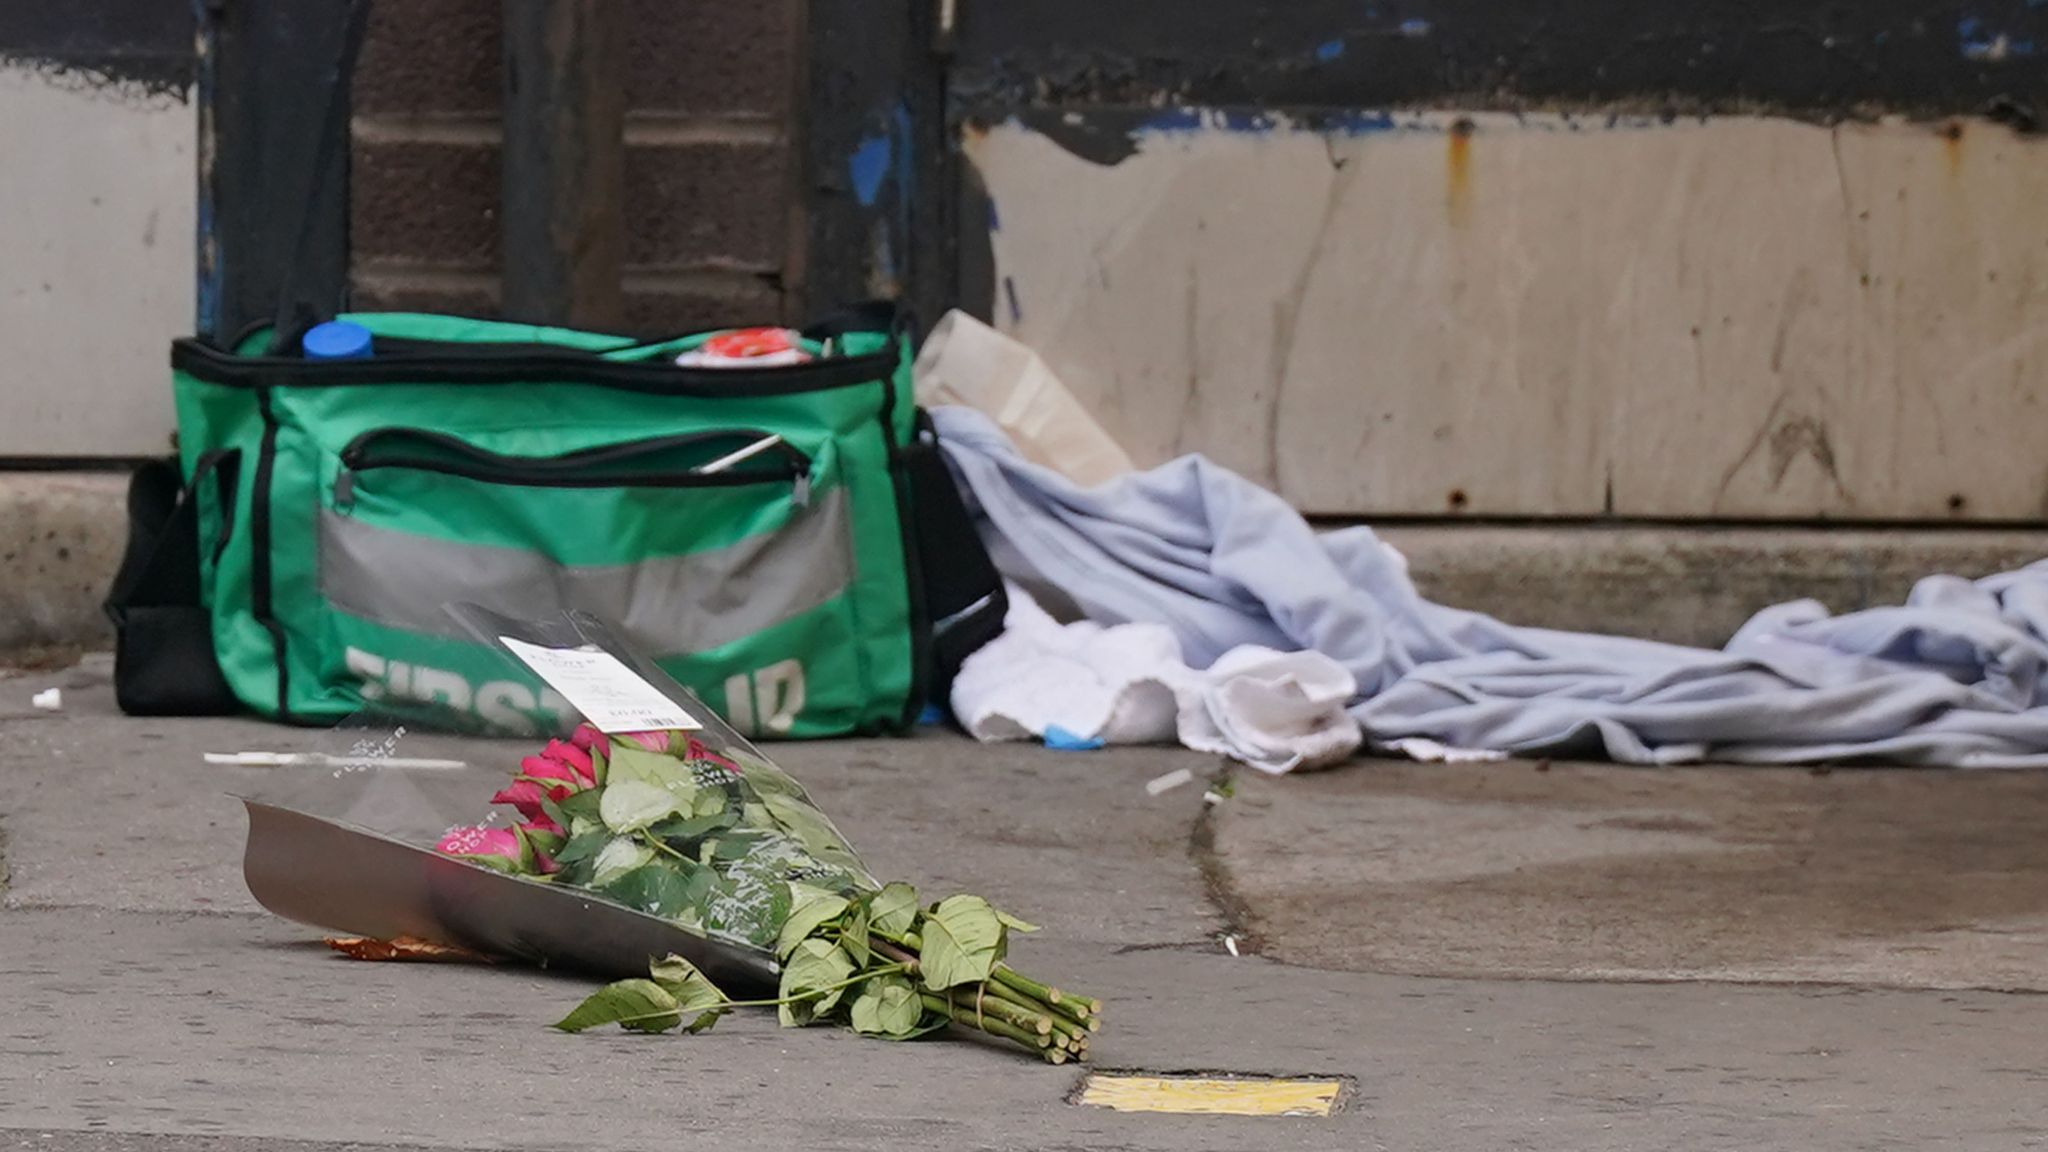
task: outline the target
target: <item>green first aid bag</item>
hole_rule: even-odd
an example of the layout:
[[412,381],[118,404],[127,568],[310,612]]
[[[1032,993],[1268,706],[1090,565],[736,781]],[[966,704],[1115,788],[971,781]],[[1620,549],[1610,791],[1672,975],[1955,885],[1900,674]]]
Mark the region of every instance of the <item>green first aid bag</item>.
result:
[[374,337],[367,358],[313,359],[276,354],[268,327],[226,347],[180,340],[172,351],[180,453],[175,479],[144,469],[131,489],[131,548],[109,606],[118,626],[116,690],[131,713],[222,712],[224,693],[254,712],[298,723],[331,723],[381,702],[431,705],[494,729],[547,729],[574,717],[538,679],[508,678],[502,659],[466,630],[450,607],[471,604],[512,619],[548,619],[572,608],[601,617],[745,733],[799,739],[892,729],[909,723],[951,666],[1001,625],[1001,589],[911,397],[907,327],[881,304],[803,330],[807,362],[771,367],[677,367],[676,358],[713,334],[650,343],[563,329],[419,314],[347,314]]

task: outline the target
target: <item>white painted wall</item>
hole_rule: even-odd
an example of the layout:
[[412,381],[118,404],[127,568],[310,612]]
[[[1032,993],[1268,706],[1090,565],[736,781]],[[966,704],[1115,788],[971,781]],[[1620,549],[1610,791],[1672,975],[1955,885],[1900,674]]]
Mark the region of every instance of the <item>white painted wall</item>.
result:
[[1445,113],[1362,134],[1224,127],[1140,132],[1133,153],[1112,166],[1090,162],[1015,121],[962,141],[993,201],[997,321],[1036,349],[1142,465],[1197,450],[1266,483],[1309,512],[1673,517],[2041,520],[2048,512],[2048,146],[1992,123],[1815,125],[1764,116],[1608,124],[1597,118],[1475,116],[1462,136]]
[[169,340],[191,330],[194,311],[195,114],[189,103],[0,61],[0,456],[138,456],[167,452],[173,423],[167,358]]

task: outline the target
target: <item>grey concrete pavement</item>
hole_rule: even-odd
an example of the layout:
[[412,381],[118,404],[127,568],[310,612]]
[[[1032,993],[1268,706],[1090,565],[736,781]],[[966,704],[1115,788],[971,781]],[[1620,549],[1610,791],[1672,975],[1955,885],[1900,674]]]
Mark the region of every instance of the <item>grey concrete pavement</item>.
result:
[[[1468,773],[1367,764],[1291,781],[1238,780],[1238,796],[1207,824],[1197,787],[1146,797],[1143,782],[1175,765],[1210,773],[1215,762],[1167,749],[1065,755],[937,738],[776,747],[882,874],[986,893],[1047,926],[1017,946],[1020,962],[1110,1000],[1098,1067],[1337,1075],[1354,1086],[1330,1120],[1122,1116],[1066,1103],[1079,1075],[961,1039],[890,1046],[825,1029],[780,1031],[765,1014],[741,1014],[703,1037],[559,1036],[541,1027],[588,985],[527,969],[353,963],[322,950],[316,931],[264,916],[239,887],[240,813],[226,791],[266,786],[275,770],[207,768],[201,751],[321,747],[333,737],[242,722],[124,720],[114,715],[98,670],[0,680],[0,818],[15,879],[0,910],[0,1148],[72,1152],[236,1152],[269,1147],[894,1149],[1797,1149],[2048,1147],[2040,1045],[2048,999],[1987,991],[1440,978],[1481,954],[1505,977],[1518,948],[1549,958],[1599,948],[1498,913],[1513,898],[1551,909],[1630,909],[1639,950],[1738,931],[1742,890],[1768,891],[1772,873],[1670,867],[1670,857],[1782,856],[1784,844],[1854,842],[1865,825],[1912,826],[1936,795],[1851,790],[1905,774],[1784,778],[1742,773],[1499,768]],[[2002,892],[1971,923],[1994,925],[2039,878],[2035,857],[2002,847],[2027,824],[2026,777],[2005,777],[2004,816],[1972,840],[1963,802],[1926,837],[1877,837],[1858,862],[1876,872],[1868,886],[1820,887],[1798,908],[1819,909],[1930,873]],[[1249,921],[1267,954],[1232,958],[1217,945],[1237,916]],[[64,713],[30,711],[29,694],[56,681],[71,683]],[[1641,910],[1690,886],[1713,892],[1660,917]],[[1518,869],[1548,882],[1495,893]],[[1788,952],[1804,955],[1813,937],[1784,931]],[[1819,800],[1804,810],[1786,797],[1804,784]]]
[[582,984],[529,971],[356,963],[325,955],[297,928],[255,918],[12,912],[9,927],[37,944],[0,953],[13,1012],[0,1038],[0,1124],[14,1128],[368,1142],[411,1146],[630,1149],[665,1148],[1503,1149],[2015,1148],[2048,1143],[2038,1038],[2048,1021],[2048,1001],[1997,996],[1717,986],[1481,983],[1328,973],[1215,954],[1034,942],[1023,958],[1102,993],[1112,1004],[1097,1054],[1102,1067],[1340,1074],[1357,1079],[1350,1105],[1331,1120],[1124,1116],[1064,1104],[1077,1075],[962,1040],[886,1047],[831,1029],[785,1031],[751,1013],[700,1037],[557,1036],[537,1024],[579,994]]
[[1519,763],[1453,766],[1379,762],[1315,776],[1241,781],[1238,801],[1219,811],[1214,839],[1228,879],[1274,958],[1318,967],[1502,978],[1788,981],[1936,988],[2048,989],[2048,774],[1723,768],[1648,769]]

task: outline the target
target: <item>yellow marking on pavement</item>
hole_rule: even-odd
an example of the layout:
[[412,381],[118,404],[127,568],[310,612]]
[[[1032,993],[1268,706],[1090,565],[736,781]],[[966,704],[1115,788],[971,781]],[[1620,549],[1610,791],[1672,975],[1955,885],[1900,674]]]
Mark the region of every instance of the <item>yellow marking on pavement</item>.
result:
[[1099,1073],[1089,1075],[1077,1103],[1129,1112],[1263,1116],[1329,1116],[1341,1089],[1340,1081],[1311,1079],[1234,1079],[1149,1076]]

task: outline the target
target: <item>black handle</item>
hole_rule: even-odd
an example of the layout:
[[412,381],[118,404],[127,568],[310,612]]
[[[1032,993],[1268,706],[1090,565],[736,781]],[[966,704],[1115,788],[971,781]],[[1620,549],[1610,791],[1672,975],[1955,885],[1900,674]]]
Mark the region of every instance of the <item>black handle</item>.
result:
[[321,308],[299,299],[300,271],[311,239],[323,191],[332,168],[347,151],[351,105],[350,92],[354,70],[366,33],[371,0],[349,0],[349,7],[314,156],[300,204],[300,214],[293,247],[282,276],[268,353],[273,356],[291,355],[306,331],[322,319]]

